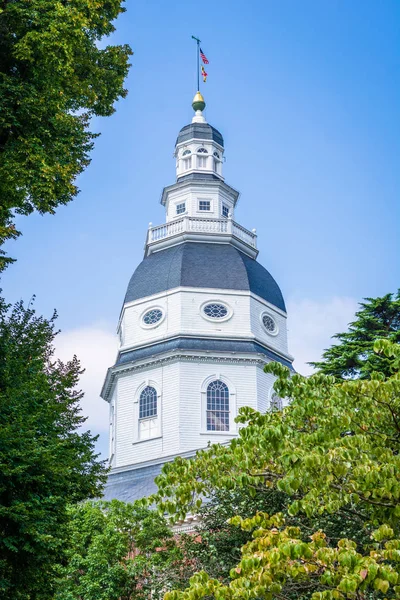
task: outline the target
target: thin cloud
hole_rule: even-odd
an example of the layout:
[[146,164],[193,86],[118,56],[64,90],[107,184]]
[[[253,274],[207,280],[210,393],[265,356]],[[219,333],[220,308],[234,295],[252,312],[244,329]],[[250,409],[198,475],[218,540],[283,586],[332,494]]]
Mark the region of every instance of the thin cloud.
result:
[[306,375],[313,373],[313,368],[306,363],[310,361],[316,361],[320,359],[323,351],[334,343],[332,336],[336,333],[347,330],[349,322],[353,320],[359,303],[352,297],[335,297],[325,301],[315,301],[308,299],[297,300],[292,298],[287,302],[288,318],[288,340],[290,353],[295,357],[294,366],[299,373]]
[[88,417],[84,426],[85,430],[90,429],[92,433],[101,435],[96,448],[106,458],[108,453],[108,432],[109,410],[108,404],[99,395],[108,367],[114,363],[117,350],[117,338],[111,326],[95,325],[63,332],[56,337],[56,354],[61,360],[66,361],[76,354],[85,370],[80,380],[80,387],[85,394],[81,404],[83,414]]

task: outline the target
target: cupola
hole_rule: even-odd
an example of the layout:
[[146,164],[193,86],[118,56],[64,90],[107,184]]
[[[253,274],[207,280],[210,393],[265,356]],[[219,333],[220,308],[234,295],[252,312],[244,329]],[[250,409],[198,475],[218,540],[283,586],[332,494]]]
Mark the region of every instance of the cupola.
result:
[[176,167],[176,171],[177,181],[190,174],[206,174],[213,175],[222,180],[223,180],[222,169],[224,149],[224,142],[221,133],[216,129],[208,124],[203,114],[204,109],[206,105],[203,97],[201,93],[197,92],[193,100],[192,105],[195,113],[190,124],[183,127],[180,131],[177,138],[175,147]]

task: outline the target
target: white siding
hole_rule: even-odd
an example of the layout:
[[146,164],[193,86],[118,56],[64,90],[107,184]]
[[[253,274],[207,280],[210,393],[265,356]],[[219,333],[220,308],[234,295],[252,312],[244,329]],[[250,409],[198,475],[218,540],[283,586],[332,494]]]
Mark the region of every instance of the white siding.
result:
[[273,375],[265,373],[261,367],[257,371],[257,387],[258,409],[261,413],[265,413],[270,407],[270,399],[271,391],[275,378]]
[[[174,291],[169,291],[128,306],[125,310],[122,323],[124,334],[124,349],[137,347],[157,342],[180,335],[203,336],[228,339],[255,339],[277,351],[287,354],[287,343],[286,316],[271,306],[253,297],[247,292],[240,293],[222,290],[189,291],[181,288]],[[222,321],[205,319],[202,315],[202,305],[207,301],[224,303],[232,310],[232,315],[228,320]],[[165,313],[165,317],[160,324],[150,328],[143,328],[142,323],[142,315],[152,308],[159,308]],[[279,332],[276,336],[270,335],[265,331],[260,318],[265,311],[271,314],[278,325]]]
[[[249,314],[251,322],[251,329],[254,337],[265,345],[267,345],[276,350],[285,354],[288,352],[287,337],[287,330],[286,317],[279,311],[275,309],[270,305],[257,299],[252,297],[250,301],[250,309]],[[278,326],[279,332],[277,335],[269,335],[264,328],[262,324],[261,317],[262,313],[269,313],[273,318]]]
[[[194,182],[184,187],[173,188],[168,193],[168,197],[166,201],[166,223],[175,219],[180,218],[185,215],[176,215],[176,205],[185,202],[185,213],[187,216],[208,218],[220,218],[222,213],[222,205],[223,203],[229,206],[233,218],[234,208],[234,200],[225,189],[215,185],[200,185]],[[211,201],[210,211],[200,211],[198,203],[200,199],[209,200]]]
[[[238,364],[216,363],[211,361],[177,361],[141,372],[121,374],[116,389],[117,440],[114,466],[118,467],[136,464],[206,447],[209,442],[228,442],[237,430],[234,420],[240,407],[249,406],[264,412],[268,408],[269,398],[273,377],[264,373],[259,366],[250,364]],[[145,384],[153,384],[160,390],[161,400],[161,436],[154,439],[135,441],[135,429],[138,425],[135,404],[138,389]],[[204,383],[209,377],[224,380],[230,391],[230,432],[207,432],[204,417],[205,406]]]
[[[178,393],[179,373],[179,363],[173,363],[166,366],[150,368],[145,372],[140,372],[121,374],[118,380],[117,389],[117,432],[116,466],[120,467],[166,456],[179,452],[179,438],[176,433],[179,411]],[[154,384],[161,391],[160,403],[161,436],[153,439],[138,441],[134,431],[138,428],[137,414],[134,401],[138,399],[137,392],[139,387],[147,381]]]

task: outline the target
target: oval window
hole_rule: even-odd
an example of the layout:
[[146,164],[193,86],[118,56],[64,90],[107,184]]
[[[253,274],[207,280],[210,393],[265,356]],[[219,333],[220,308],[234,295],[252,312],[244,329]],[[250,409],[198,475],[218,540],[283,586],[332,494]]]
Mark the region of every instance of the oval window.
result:
[[277,326],[274,319],[273,319],[271,315],[267,314],[263,314],[262,318],[262,322],[265,329],[269,334],[273,334],[277,333]]
[[155,324],[160,321],[163,315],[162,311],[159,309],[151,309],[145,313],[143,317],[143,321],[145,325],[151,325]]
[[214,319],[221,319],[227,316],[228,314],[228,310],[226,306],[222,304],[218,303],[210,303],[206,305],[205,305],[203,309],[204,314],[208,317]]

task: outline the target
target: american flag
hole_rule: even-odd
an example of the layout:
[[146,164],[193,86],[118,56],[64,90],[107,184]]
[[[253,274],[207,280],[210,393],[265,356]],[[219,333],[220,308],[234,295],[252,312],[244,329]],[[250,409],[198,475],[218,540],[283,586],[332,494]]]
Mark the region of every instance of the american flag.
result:
[[200,55],[202,60],[204,64],[209,64],[209,61],[203,52],[201,48],[200,49]]

